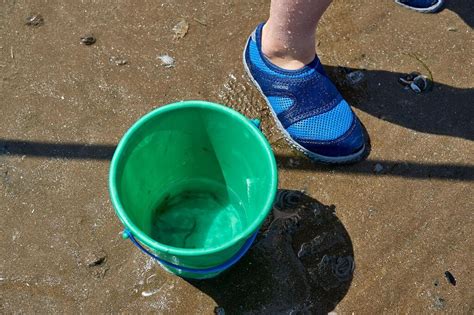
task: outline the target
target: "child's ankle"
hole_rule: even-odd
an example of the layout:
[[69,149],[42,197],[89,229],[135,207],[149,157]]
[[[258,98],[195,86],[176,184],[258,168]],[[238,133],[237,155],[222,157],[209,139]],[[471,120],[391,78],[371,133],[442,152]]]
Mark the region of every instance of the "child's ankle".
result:
[[267,59],[272,63],[277,66],[287,70],[297,70],[302,68],[313,61],[315,57],[315,51],[314,46],[300,47],[290,47],[278,40],[275,40],[276,36],[269,36],[264,27],[262,34],[262,52]]

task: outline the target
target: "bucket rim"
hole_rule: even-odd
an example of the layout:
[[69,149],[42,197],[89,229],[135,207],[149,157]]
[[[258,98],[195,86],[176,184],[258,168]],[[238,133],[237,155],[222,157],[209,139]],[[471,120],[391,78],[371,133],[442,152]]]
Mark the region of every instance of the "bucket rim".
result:
[[[153,250],[163,252],[167,254],[182,256],[191,256],[212,254],[230,248],[238,243],[247,239],[258,230],[270,211],[276,194],[278,183],[278,179],[277,166],[274,154],[269,143],[261,131],[246,117],[240,113],[230,108],[223,105],[211,102],[199,100],[187,100],[164,105],[151,111],[138,119],[125,133],[119,142],[112,158],[109,170],[109,191],[111,202],[116,214],[124,226],[128,230],[142,243]],[[158,242],[139,229],[128,216],[119,197],[118,189],[117,185],[118,167],[123,158],[123,154],[134,135],[143,125],[158,115],[184,108],[202,108],[209,109],[228,114],[233,118],[243,123],[248,129],[258,140],[266,154],[267,160],[271,174],[270,175],[270,190],[261,211],[255,220],[244,230],[237,235],[231,240],[219,246],[210,248],[200,248],[194,249],[174,247]]]

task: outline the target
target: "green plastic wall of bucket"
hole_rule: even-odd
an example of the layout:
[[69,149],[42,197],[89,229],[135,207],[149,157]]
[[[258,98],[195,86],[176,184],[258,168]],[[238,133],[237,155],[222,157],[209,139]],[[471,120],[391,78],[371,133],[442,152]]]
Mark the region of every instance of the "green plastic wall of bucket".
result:
[[[128,231],[145,247],[161,259],[183,267],[198,269],[206,269],[221,265],[230,259],[259,228],[271,209],[277,188],[277,167],[271,147],[261,132],[249,119],[228,107],[204,101],[186,101],[160,107],[139,119],[125,134],[118,145],[111,162],[109,178],[109,189],[112,203],[118,217]],[[245,211],[246,221],[241,232],[225,242],[212,247],[186,248],[171,246],[157,240],[150,221],[158,200],[163,199],[169,189],[174,183],[193,178],[201,178],[219,182],[239,197],[240,204]],[[219,273],[197,274],[182,271],[172,268],[164,268],[186,278],[209,278]]]

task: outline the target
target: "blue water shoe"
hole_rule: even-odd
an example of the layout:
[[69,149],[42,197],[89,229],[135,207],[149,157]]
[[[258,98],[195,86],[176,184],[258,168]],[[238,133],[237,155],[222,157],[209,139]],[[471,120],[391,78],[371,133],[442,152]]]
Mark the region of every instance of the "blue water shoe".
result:
[[320,162],[338,164],[358,161],[363,157],[365,149],[365,142],[361,124],[351,108],[325,73],[317,55],[312,62],[301,69],[295,70],[285,70],[271,63],[268,58],[263,55],[261,48],[261,41],[263,24],[260,24],[248,40],[243,56],[245,69],[253,82],[265,99],[275,119],[277,125],[291,145],[312,159]]

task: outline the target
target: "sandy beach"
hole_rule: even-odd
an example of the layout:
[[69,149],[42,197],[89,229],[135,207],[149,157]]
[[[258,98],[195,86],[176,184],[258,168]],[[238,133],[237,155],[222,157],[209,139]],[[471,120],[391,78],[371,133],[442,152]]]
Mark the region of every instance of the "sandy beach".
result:
[[[190,1],[27,1],[5,0],[0,2],[0,218],[0,313],[72,314],[77,313],[240,314],[422,314],[433,313],[470,314],[474,313],[474,210],[474,74],[474,2],[467,0],[448,0],[445,8],[437,14],[422,14],[404,9],[389,0],[335,0],[323,18],[318,29],[317,50],[323,65],[362,121],[371,140],[368,158],[358,164],[334,167],[315,164],[291,149],[277,130],[264,101],[243,72],[242,51],[247,38],[257,24],[267,18],[270,1],[228,0]],[[107,177],[114,149],[124,132],[144,114],[166,104],[189,99],[208,100],[234,108],[250,118],[262,119],[262,130],[273,147],[279,168],[279,194],[283,200],[281,212],[269,216],[249,253],[237,265],[214,280],[188,281],[163,271],[160,266],[119,235],[123,229],[109,201]],[[432,79],[432,87],[419,95],[397,83],[400,77],[416,70]],[[91,35],[96,41],[87,46],[80,38]],[[27,16],[37,18],[27,25]]]

